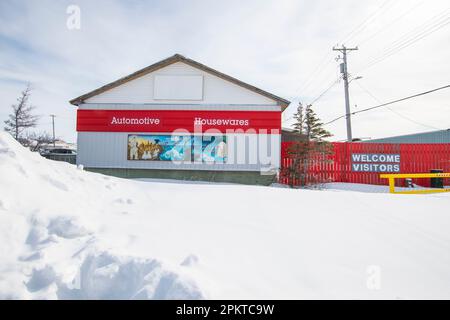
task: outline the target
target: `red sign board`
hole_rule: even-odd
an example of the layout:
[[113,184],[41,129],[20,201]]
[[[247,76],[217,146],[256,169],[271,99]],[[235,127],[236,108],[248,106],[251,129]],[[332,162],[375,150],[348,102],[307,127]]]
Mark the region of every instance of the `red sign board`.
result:
[[193,110],[84,110],[77,110],[77,131],[106,132],[173,132],[176,130],[186,130],[191,133],[199,130],[202,132],[212,129],[217,129],[224,133],[233,130],[238,130],[250,133],[258,133],[263,130],[269,132],[276,130],[281,133],[281,111],[215,111]]

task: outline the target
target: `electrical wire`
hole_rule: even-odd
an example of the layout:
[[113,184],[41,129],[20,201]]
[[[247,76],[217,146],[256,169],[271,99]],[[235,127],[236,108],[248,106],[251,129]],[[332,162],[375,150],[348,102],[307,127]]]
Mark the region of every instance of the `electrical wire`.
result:
[[[420,32],[432,25],[436,23],[439,23],[447,18],[448,18],[448,14],[450,11],[450,9],[446,9],[446,10],[437,14],[433,16],[422,24],[405,33],[396,40],[391,43],[390,46],[394,46],[403,41],[404,41],[404,38],[407,38],[411,36],[415,36],[418,32]],[[386,48],[389,49],[389,46]]]
[[368,41],[372,39],[387,29],[399,22],[405,17],[411,13],[425,2],[424,0],[417,3],[406,11],[392,20],[391,22],[385,25],[380,29],[374,33],[359,41],[357,46],[359,47],[360,46]]
[[314,71],[308,75],[308,76],[304,82],[294,91],[299,92],[305,90],[313,83],[313,79],[320,74],[321,74],[324,69],[323,67],[327,65],[326,61],[327,62],[330,63],[331,61],[332,60],[328,60],[332,53],[331,51],[327,51],[327,54],[322,57],[324,58],[321,59],[319,64],[313,69]]
[[[383,11],[387,9],[392,0],[386,0],[377,9],[364,20],[350,31],[344,38],[343,36],[341,43],[343,43],[350,40],[362,31],[370,21],[371,21],[377,16],[381,15]],[[325,69],[327,69],[323,67],[327,66],[332,60],[328,60],[331,55],[332,53],[331,51],[324,55],[320,61],[318,65],[313,69],[313,71],[299,87],[295,92],[299,92],[308,89],[313,82],[314,84],[314,79],[321,74],[322,74]],[[309,91],[313,92],[316,90],[311,90]],[[328,64],[326,62],[328,61]]]
[[367,69],[385,60],[393,55],[414,44],[424,38],[430,35],[446,26],[450,24],[450,19],[449,19],[436,26],[433,26],[433,29],[427,31],[415,36],[415,38],[409,40],[395,48],[394,48],[387,52],[382,56],[378,58],[375,59],[366,66],[363,70]]
[[[433,129],[440,130],[440,128],[439,128],[422,123],[408,117],[395,110],[394,110],[388,106],[386,106],[386,109],[390,111],[400,117],[408,121],[413,123],[424,127]],[[357,81],[356,83],[359,87],[376,101],[381,104],[383,103],[382,101],[375,96],[364,86],[359,82]]]
[[312,105],[319,100],[330,90],[337,84],[339,83],[342,77],[339,77],[334,81],[322,92],[308,104]]
[[450,88],[450,84],[445,86],[444,86],[427,91],[416,94],[403,98],[395,100],[385,103],[371,107],[360,110],[343,115],[325,123],[323,125],[327,125],[335,122],[350,115],[354,115],[360,113],[383,107],[396,103],[414,98],[432,93],[441,90],[448,88]]
[[364,20],[355,28],[341,41],[339,42],[344,44],[352,39],[358,34],[362,32],[366,27],[368,23],[378,16],[388,8],[390,6],[386,6],[391,2],[391,0],[387,0],[382,3],[380,7],[379,7],[368,17]]
[[[340,76],[339,78],[334,81],[321,93],[315,98],[313,99],[311,103],[307,104],[309,105],[312,105],[319,100],[330,90],[337,84],[340,82],[341,78]],[[282,121],[282,123],[284,123],[294,118],[293,117],[293,116],[290,117]]]
[[423,24],[408,32],[400,37],[389,45],[385,47],[384,51],[380,54],[374,58],[366,65],[357,72],[360,72],[369,68],[385,60],[391,56],[410,46],[424,38],[428,36],[450,24],[450,19],[449,10],[446,11],[433,17]]

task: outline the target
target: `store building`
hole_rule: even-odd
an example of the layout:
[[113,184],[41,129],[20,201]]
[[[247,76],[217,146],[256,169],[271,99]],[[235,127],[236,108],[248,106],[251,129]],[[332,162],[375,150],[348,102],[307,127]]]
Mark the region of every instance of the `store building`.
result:
[[428,132],[424,132],[411,134],[397,136],[368,140],[364,141],[364,143],[382,143],[405,144],[437,144],[450,143],[450,129],[443,130],[437,130]]
[[77,109],[77,164],[82,164],[85,169],[121,177],[138,178],[163,178],[234,182],[253,184],[268,184],[273,180],[280,166],[281,114],[290,102],[284,99],[224,74],[195,61],[177,54],[70,101]]

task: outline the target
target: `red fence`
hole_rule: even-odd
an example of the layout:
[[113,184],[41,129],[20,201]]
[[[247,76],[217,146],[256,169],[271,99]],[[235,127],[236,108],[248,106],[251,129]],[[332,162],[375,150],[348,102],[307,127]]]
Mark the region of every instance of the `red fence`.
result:
[[[450,172],[450,144],[389,144],[367,143],[333,143],[333,153],[326,157],[328,161],[318,161],[319,157],[313,157],[307,176],[307,181],[344,182],[383,185],[387,185],[387,179],[380,179],[380,172],[354,172],[352,165],[352,154],[400,154],[400,171],[394,173],[429,173],[431,169],[441,169],[445,172]],[[283,173],[283,169],[291,165],[293,160],[288,156],[287,149],[292,142],[283,142],[281,155],[282,167],[280,181],[282,183],[288,184],[289,180]],[[429,186],[430,179],[413,179],[414,183],[427,187]],[[450,186],[450,179],[446,178],[443,183]],[[400,186],[405,182],[398,179],[398,185]],[[298,180],[293,182],[298,185]]]

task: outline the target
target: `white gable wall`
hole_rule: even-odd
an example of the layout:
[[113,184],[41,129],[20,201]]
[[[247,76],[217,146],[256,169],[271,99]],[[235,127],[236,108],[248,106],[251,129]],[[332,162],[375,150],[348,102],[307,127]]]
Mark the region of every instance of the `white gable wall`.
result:
[[[119,103],[142,104],[152,103],[159,104],[163,103],[174,104],[203,104],[207,105],[212,104],[236,104],[277,105],[277,102],[259,94],[201,70],[181,62],[178,62],[123,84],[86,100],[85,103],[89,104],[102,103],[115,104]],[[178,75],[182,76],[191,75],[203,76],[203,98],[200,100],[169,100],[155,99],[154,90],[155,75]]]

